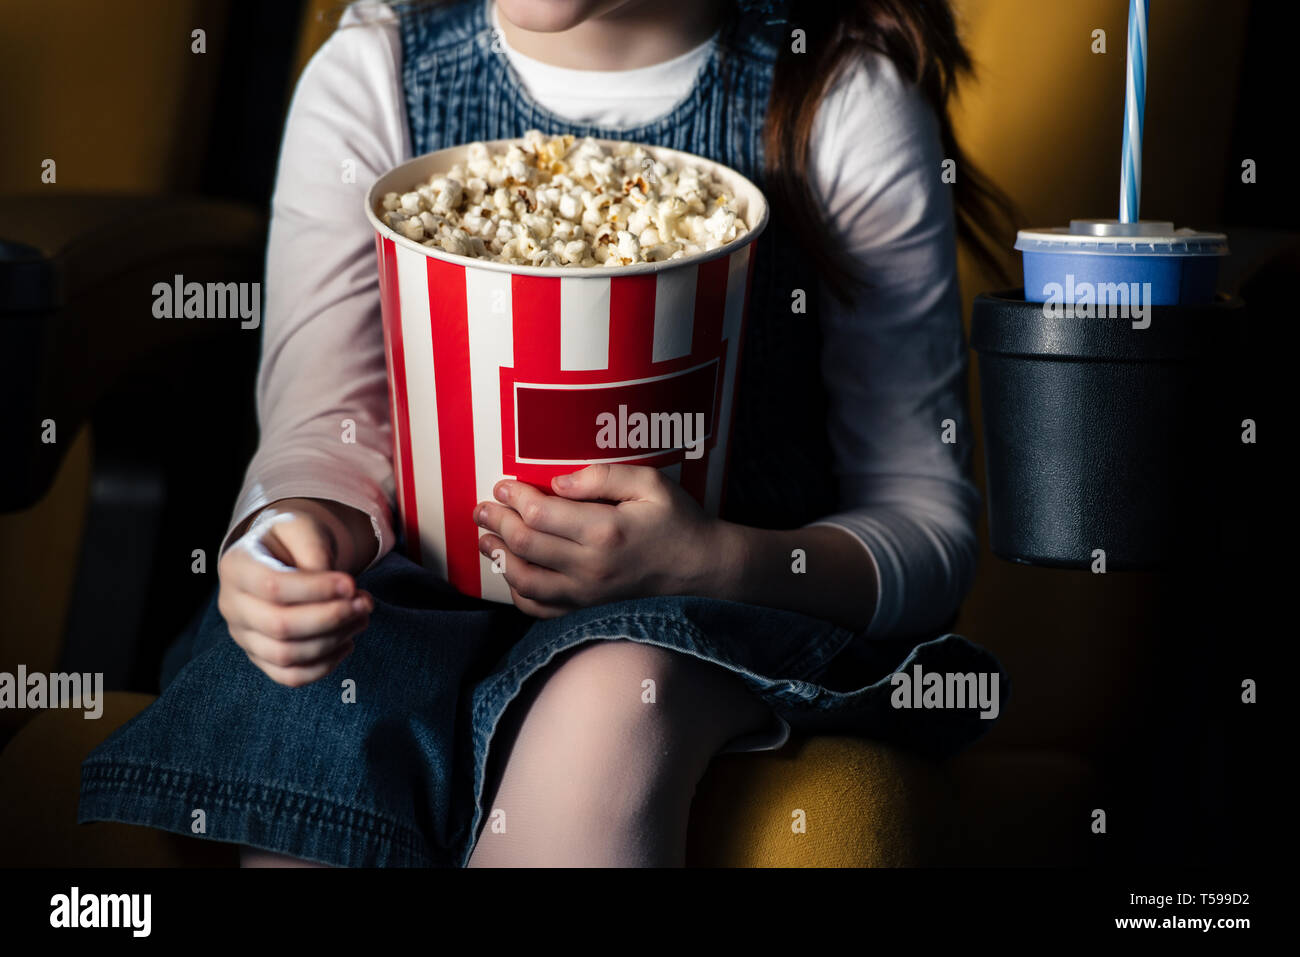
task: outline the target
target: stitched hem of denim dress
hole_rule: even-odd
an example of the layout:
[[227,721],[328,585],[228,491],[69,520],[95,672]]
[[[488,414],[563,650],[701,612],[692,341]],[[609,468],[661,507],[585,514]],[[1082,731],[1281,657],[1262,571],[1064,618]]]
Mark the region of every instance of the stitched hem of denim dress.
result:
[[[83,764],[78,823],[113,821],[156,828],[191,837],[260,848],[306,860],[344,867],[426,867],[434,865],[419,836],[398,822],[361,808],[350,807],[331,798],[263,783],[222,780],[200,773],[115,760],[111,763]],[[191,830],[194,810],[203,809],[206,830],[200,834]],[[123,797],[130,799],[130,808],[123,808]]]

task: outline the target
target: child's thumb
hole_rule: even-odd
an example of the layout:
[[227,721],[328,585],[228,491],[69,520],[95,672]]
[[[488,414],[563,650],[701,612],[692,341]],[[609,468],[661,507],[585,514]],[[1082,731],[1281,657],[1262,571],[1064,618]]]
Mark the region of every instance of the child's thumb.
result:
[[305,571],[324,571],[333,569],[337,546],[330,531],[322,524],[304,516],[275,526],[275,533],[291,558],[290,565]]

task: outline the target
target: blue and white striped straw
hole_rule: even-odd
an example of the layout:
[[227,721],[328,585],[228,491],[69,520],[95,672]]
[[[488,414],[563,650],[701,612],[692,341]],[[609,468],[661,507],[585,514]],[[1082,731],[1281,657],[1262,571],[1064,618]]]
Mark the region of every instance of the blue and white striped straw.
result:
[[1149,0],[1130,0],[1127,58],[1127,70],[1124,132],[1123,136],[1120,205],[1120,223],[1136,223],[1139,218],[1141,183],[1142,138],[1146,88],[1147,32]]

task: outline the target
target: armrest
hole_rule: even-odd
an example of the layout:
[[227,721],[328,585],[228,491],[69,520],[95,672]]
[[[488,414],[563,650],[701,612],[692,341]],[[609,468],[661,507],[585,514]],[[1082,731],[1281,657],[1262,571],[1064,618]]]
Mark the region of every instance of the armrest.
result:
[[[0,442],[13,457],[0,472],[0,512],[25,508],[44,495],[69,443],[98,400],[133,373],[184,365],[174,361],[179,350],[200,361],[206,355],[255,352],[260,333],[240,327],[240,320],[163,319],[154,317],[155,284],[183,276],[186,282],[261,282],[267,217],[260,211],[245,205],[193,197],[75,194],[31,194],[0,198],[0,332],[6,347],[0,351],[0,381],[4,381],[5,413],[0,420]],[[55,421],[56,442],[42,441],[45,420]]]

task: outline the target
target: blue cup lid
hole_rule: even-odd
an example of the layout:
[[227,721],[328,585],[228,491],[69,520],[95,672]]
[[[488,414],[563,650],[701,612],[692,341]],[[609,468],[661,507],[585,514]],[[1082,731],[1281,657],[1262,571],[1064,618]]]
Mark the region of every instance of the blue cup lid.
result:
[[1072,220],[1069,227],[1019,230],[1014,248],[1022,252],[1154,256],[1220,256],[1228,254],[1227,237],[1221,233],[1201,232],[1187,228],[1175,229],[1172,222],[1158,221],[1142,221],[1135,223],[1121,223],[1116,220]]

